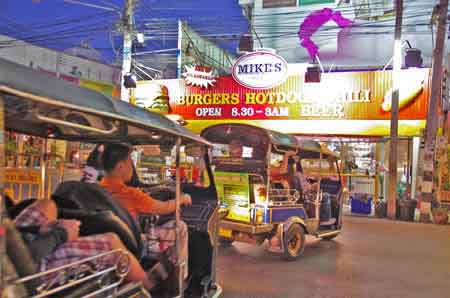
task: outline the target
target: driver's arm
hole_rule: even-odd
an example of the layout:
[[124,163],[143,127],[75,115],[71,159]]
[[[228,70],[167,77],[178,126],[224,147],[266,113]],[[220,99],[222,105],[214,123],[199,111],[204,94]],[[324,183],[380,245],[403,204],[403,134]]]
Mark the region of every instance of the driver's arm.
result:
[[[159,215],[169,214],[175,212],[176,204],[174,199],[166,201],[162,201],[154,199],[149,195],[138,189],[134,188],[130,188],[130,197],[132,196],[134,198],[133,203],[134,204],[133,209],[138,210],[138,212],[142,213],[161,214]],[[191,205],[191,200],[188,195],[182,194],[180,204],[183,205]]]

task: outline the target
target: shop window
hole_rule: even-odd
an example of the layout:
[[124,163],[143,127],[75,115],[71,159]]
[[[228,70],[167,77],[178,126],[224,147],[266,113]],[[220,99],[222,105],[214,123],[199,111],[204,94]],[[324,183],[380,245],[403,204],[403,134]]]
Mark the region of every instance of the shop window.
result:
[[393,17],[394,11],[394,2],[391,0],[386,0],[382,1],[378,0],[359,0],[357,1],[353,1],[353,5],[355,10],[355,15],[357,19],[371,20],[374,19],[374,20],[386,17]]
[[311,5],[316,4],[334,4],[335,2],[335,0],[299,0],[299,6]]
[[[297,4],[297,0],[263,0],[263,8],[272,8],[291,7],[295,7]],[[334,1],[335,0],[331,1],[334,2]]]

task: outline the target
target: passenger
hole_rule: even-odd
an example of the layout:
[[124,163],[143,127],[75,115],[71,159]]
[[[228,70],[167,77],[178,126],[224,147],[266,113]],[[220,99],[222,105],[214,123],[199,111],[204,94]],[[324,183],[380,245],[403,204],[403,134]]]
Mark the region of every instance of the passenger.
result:
[[288,171],[289,159],[297,153],[294,151],[288,151],[283,155],[283,159],[279,166],[271,166],[270,170],[272,178],[273,177],[284,176],[288,174]]
[[[50,200],[39,200],[34,203],[22,211],[14,220],[16,226],[30,250],[33,258],[39,267],[39,271],[45,271],[103,253],[118,249],[128,254],[130,262],[130,269],[125,279],[131,282],[142,282],[145,288],[151,290],[157,283],[149,277],[133,254],[128,251],[116,234],[112,233],[101,234],[83,237],[79,237],[79,232],[80,222],[76,220],[57,219],[57,208],[54,202]],[[99,260],[98,265],[103,266],[113,265],[116,261],[114,253]],[[52,279],[54,276],[46,277]]]
[[81,181],[91,183],[95,183],[99,181],[100,181],[103,176],[103,169],[101,161],[101,156],[104,149],[104,145],[103,144],[99,144],[95,146],[95,147],[90,153],[87,159],[85,169],[84,167]]
[[[174,199],[165,202],[155,199],[138,189],[134,187],[127,186],[126,183],[132,178],[133,170],[133,164],[130,154],[133,150],[130,146],[122,144],[111,144],[105,147],[102,158],[103,166],[105,170],[105,176],[99,184],[112,194],[113,198],[117,200],[125,208],[129,211],[132,216],[136,219],[140,213],[149,213],[159,215],[169,214],[175,212],[176,206]],[[175,249],[176,230],[175,221],[171,220],[160,226],[156,227],[151,240],[147,240],[146,247],[153,253],[167,253],[171,261],[176,264],[178,258]],[[185,261],[187,265],[188,251],[188,238],[187,227],[185,223],[181,221],[180,230],[180,236],[181,250],[180,261]],[[191,205],[191,199],[189,195],[183,194],[181,197],[181,205]],[[188,273],[187,266],[185,266],[184,277],[186,278]]]
[[[104,144],[98,144],[90,153],[88,157],[86,162],[86,166],[83,171],[83,174],[81,180],[82,182],[93,183],[100,182],[104,175],[104,171],[102,163],[102,154],[104,150]],[[141,182],[138,176],[135,165],[137,160],[133,159],[133,174],[132,179],[126,183],[128,186],[139,187],[145,187],[148,185],[142,182]],[[132,151],[137,153],[137,150]]]
[[289,170],[289,162],[292,156],[293,156],[297,153],[294,151],[286,151],[281,162],[278,166],[275,166],[271,165],[270,170],[271,181],[276,183],[276,182],[280,183],[283,187],[284,189],[288,189],[292,188],[290,185],[291,178],[288,174]]
[[296,162],[296,170],[295,175],[298,179],[300,184],[301,189],[304,194],[308,193],[319,190],[318,189],[318,185],[317,181],[313,182],[311,181],[313,180],[309,179],[308,175],[305,174],[301,165],[301,161]]

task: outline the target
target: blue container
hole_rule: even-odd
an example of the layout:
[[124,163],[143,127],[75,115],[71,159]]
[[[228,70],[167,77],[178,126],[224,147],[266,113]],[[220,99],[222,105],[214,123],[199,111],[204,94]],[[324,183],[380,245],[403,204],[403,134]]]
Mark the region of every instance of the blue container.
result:
[[[352,213],[365,214],[371,214],[372,204],[372,197],[364,194],[354,194],[350,196],[351,202],[351,211]],[[362,196],[364,196],[368,199],[362,199]]]

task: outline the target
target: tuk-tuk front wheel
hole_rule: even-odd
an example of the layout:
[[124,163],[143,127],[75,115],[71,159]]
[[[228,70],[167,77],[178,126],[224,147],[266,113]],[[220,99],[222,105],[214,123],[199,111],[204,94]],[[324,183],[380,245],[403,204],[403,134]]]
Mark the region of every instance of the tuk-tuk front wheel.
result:
[[283,258],[288,261],[294,261],[303,253],[305,245],[305,230],[300,224],[294,223],[289,227],[287,231],[284,235],[283,244],[284,247],[283,252]]
[[334,234],[334,235],[322,237],[322,240],[330,241],[332,240],[340,234]]
[[231,246],[234,241],[234,239],[222,237],[219,237],[218,240],[219,244],[223,247],[226,247]]

